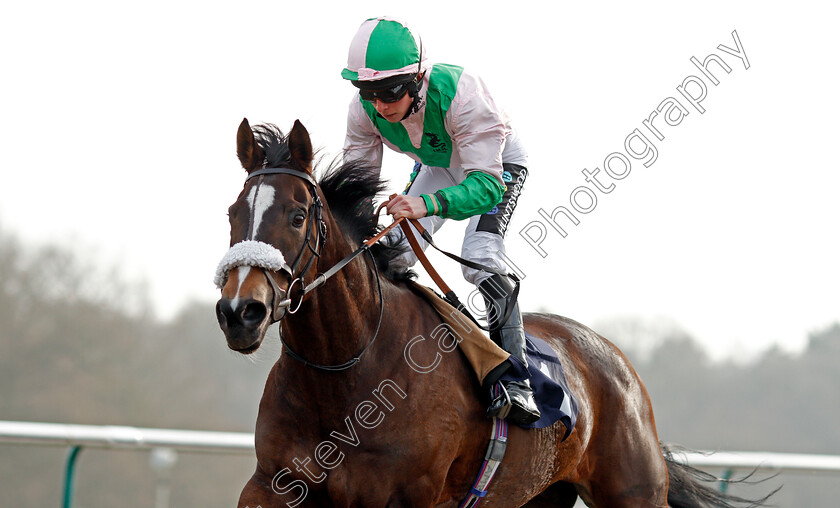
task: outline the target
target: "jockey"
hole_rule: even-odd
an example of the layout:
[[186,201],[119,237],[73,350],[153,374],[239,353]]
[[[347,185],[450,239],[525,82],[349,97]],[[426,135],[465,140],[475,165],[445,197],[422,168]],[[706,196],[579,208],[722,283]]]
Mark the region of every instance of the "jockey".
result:
[[[458,66],[443,64],[430,64],[419,37],[403,23],[387,16],[365,20],[350,45],[347,67],[340,74],[360,90],[350,103],[344,154],[345,160],[361,159],[381,169],[383,144],[414,159],[414,170],[405,192],[387,202],[387,211],[396,218],[416,218],[433,235],[447,219],[469,220],[462,248],[462,258],[506,272],[506,267],[501,256],[505,253],[504,236],[526,177],[527,155],[507,117],[497,106],[481,79]],[[476,285],[487,303],[489,325],[494,328],[510,306],[510,318],[492,338],[501,348],[526,364],[524,330],[518,304],[511,296],[514,286],[509,277],[477,270],[464,266],[464,279]],[[525,380],[505,384],[511,403],[508,421],[525,425],[541,418],[529,382]],[[504,395],[491,403],[487,414],[494,417],[507,405]],[[418,259],[410,250],[397,260],[406,269]],[[428,244],[418,237],[424,250]]]

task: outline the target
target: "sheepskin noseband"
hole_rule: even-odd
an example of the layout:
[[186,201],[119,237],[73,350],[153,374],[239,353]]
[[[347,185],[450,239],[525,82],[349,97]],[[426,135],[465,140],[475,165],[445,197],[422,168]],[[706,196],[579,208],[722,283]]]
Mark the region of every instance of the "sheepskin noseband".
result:
[[246,266],[259,267],[271,271],[285,270],[291,277],[291,269],[286,263],[282,252],[276,248],[266,243],[253,240],[245,240],[232,246],[221,260],[217,268],[214,280],[215,285],[220,289],[224,286],[231,270],[239,266]]

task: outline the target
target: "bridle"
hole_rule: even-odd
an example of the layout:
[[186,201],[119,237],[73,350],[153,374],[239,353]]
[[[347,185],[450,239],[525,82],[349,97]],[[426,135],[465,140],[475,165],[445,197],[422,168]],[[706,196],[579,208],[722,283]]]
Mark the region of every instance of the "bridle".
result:
[[[377,325],[373,336],[364,348],[350,360],[338,365],[324,365],[311,362],[297,353],[284,341],[281,332],[280,339],[285,353],[308,366],[325,371],[343,371],[357,364],[376,339],[381,326],[384,312],[384,303],[379,271],[369,248],[398,223],[391,224],[356,250],[325,272],[317,275],[311,283],[305,285],[303,278],[316,260],[320,260],[320,252],[326,242],[327,228],[322,216],[323,204],[317,192],[317,184],[313,177],[307,173],[287,167],[261,169],[250,173],[246,179],[246,183],[253,178],[268,175],[285,174],[295,176],[304,180],[308,183],[313,202],[308,211],[306,237],[304,244],[291,266],[284,263],[278,270],[257,266],[264,274],[273,290],[271,316],[272,324],[281,320],[288,314],[294,314],[299,310],[304,298],[307,294],[323,284],[350,262],[364,252],[368,253],[373,263],[373,270],[376,276],[380,309]],[[286,290],[281,289],[271,274],[277,271],[286,272],[292,281]],[[297,282],[300,286],[300,298],[294,306],[291,297],[292,289]],[[308,249],[312,254],[302,270],[296,271]],[[312,247],[313,229],[318,231]]]
[[[308,173],[285,167],[278,168],[265,168],[250,173],[246,179],[246,183],[253,178],[259,177],[261,181],[265,175],[288,174],[302,179],[310,183],[309,188],[313,201],[307,213],[307,225],[305,243],[296,257],[291,266],[283,265],[279,270],[287,273],[291,281],[292,281],[286,290],[282,290],[266,268],[261,268],[273,290],[272,307],[271,313],[272,323],[280,321],[287,314],[293,314],[298,312],[307,291],[303,290],[296,306],[291,299],[292,289],[296,283],[303,286],[303,276],[320,257],[320,251],[326,241],[327,235],[326,223],[322,220],[322,213],[323,205],[316,190],[317,186],[316,181]],[[312,254],[302,270],[297,272],[299,266],[307,249]],[[312,244],[312,235],[313,229],[317,229],[314,248]],[[252,221],[254,214],[253,209],[250,214]],[[295,276],[295,272],[299,273],[299,277]]]

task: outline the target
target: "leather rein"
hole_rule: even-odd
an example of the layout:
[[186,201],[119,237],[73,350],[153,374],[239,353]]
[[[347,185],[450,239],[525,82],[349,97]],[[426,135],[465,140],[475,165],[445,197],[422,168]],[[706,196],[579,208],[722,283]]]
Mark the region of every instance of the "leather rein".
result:
[[[313,177],[307,173],[287,167],[265,168],[253,172],[246,178],[246,182],[252,178],[266,175],[285,174],[295,176],[308,182],[313,202],[307,215],[307,226],[305,243],[291,267],[284,265],[280,270],[286,272],[292,281],[286,290],[281,289],[270,273],[272,270],[260,267],[273,290],[271,317],[272,323],[280,321],[287,314],[294,314],[299,310],[306,295],[323,284],[330,278],[362,253],[367,252],[373,262],[373,270],[376,276],[380,308],[379,316],[376,328],[372,337],[364,348],[350,360],[336,365],[325,365],[312,362],[293,350],[280,334],[281,343],[286,354],[308,366],[324,371],[342,371],[350,368],[359,362],[362,356],[374,342],[380,329],[384,313],[384,302],[379,271],[369,249],[374,244],[397,223],[393,224],[366,242],[359,248],[325,272],[317,275],[311,283],[305,285],[303,278],[314,262],[320,259],[320,252],[326,241],[327,235],[326,223],[322,219],[323,205],[317,193],[317,184]],[[304,252],[308,249],[312,254],[299,276],[295,276],[295,272],[302,259]],[[297,305],[293,307],[291,296],[292,289],[297,282],[301,287]],[[318,229],[314,249],[312,245],[312,229]]]
[[[380,275],[370,248],[399,224],[417,258],[443,293],[446,300],[483,330],[494,331],[499,328],[508,320],[513,306],[509,306],[506,313],[495,328],[484,327],[473,317],[431,264],[412,231],[411,224],[428,244],[445,255],[468,267],[510,277],[516,285],[511,297],[516,298],[519,291],[519,280],[516,275],[506,273],[491,267],[470,261],[440,249],[433,241],[430,233],[415,219],[399,218],[363,243],[360,247],[314,279],[311,283],[304,285],[303,276],[320,257],[320,251],[326,242],[327,234],[326,224],[322,218],[323,205],[317,193],[317,184],[313,177],[307,173],[287,167],[260,169],[249,174],[245,183],[252,178],[276,174],[286,174],[298,177],[308,182],[313,200],[307,219],[306,241],[291,267],[284,265],[280,270],[286,272],[292,281],[286,291],[282,290],[266,268],[260,267],[273,290],[271,318],[273,323],[282,320],[286,313],[293,314],[299,310],[305,296],[323,284],[361,254],[367,253],[373,262],[373,270],[376,276],[380,308],[377,326],[373,335],[364,348],[350,360],[338,365],[324,365],[311,362],[296,352],[284,341],[281,332],[280,339],[285,353],[306,365],[322,371],[342,371],[355,366],[374,342],[381,327],[384,311],[384,303]],[[307,248],[312,255],[297,278],[294,274]],[[296,282],[301,286],[299,300],[292,310],[291,291]],[[312,228],[318,229],[314,249],[311,244]],[[380,204],[376,212],[377,217],[387,202]]]

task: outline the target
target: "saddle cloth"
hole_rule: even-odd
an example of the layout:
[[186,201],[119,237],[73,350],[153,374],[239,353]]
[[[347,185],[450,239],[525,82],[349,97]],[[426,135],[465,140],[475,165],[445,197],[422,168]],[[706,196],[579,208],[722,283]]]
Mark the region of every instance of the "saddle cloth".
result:
[[569,389],[565,374],[561,363],[555,351],[543,340],[531,335],[526,330],[526,354],[528,361],[527,371],[519,360],[515,358],[510,358],[512,367],[501,376],[502,381],[523,379],[528,375],[536,403],[541,413],[541,418],[532,424],[521,425],[525,428],[542,428],[550,426],[558,420],[562,422],[566,429],[563,439],[567,438],[575,426],[579,409],[577,400]]
[[564,439],[572,432],[578,415],[578,403],[569,389],[563,368],[555,351],[544,341],[531,335],[526,332],[526,355],[528,359],[527,370],[520,360],[512,357],[498,346],[471,321],[439,296],[435,291],[412,281],[409,285],[432,305],[441,318],[461,339],[458,345],[472,367],[482,385],[487,374],[509,359],[512,366],[501,376],[500,381],[511,381],[529,378],[541,416],[536,422],[521,426],[525,428],[545,428],[560,420],[566,428]]

